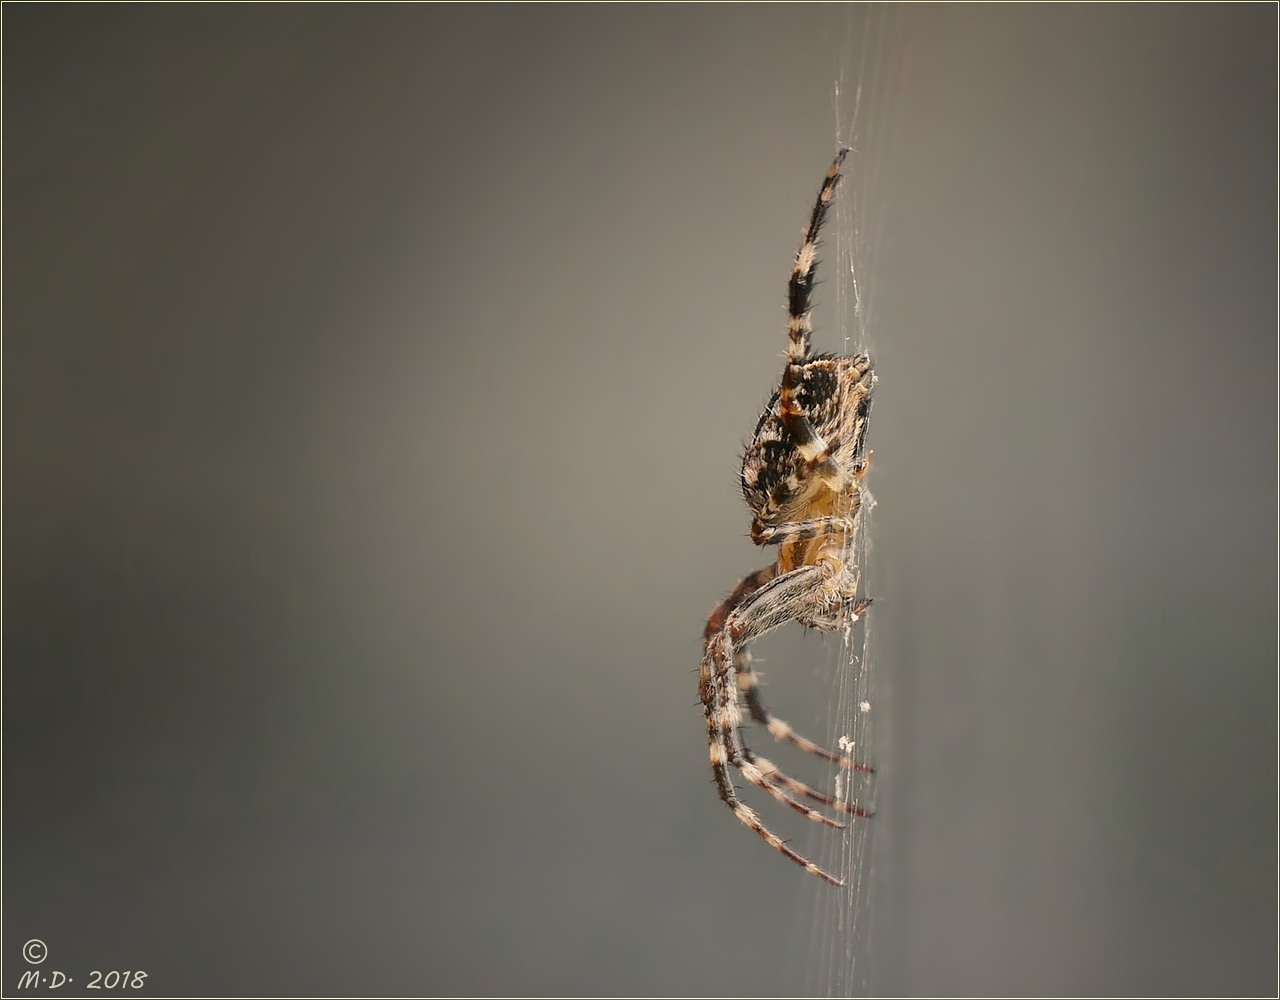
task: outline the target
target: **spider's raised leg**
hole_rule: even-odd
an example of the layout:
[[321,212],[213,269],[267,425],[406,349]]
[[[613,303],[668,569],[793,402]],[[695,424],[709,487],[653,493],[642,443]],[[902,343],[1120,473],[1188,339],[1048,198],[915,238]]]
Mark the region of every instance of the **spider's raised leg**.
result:
[[844,490],[849,478],[833,457],[830,445],[815,429],[797,398],[800,386],[805,377],[803,364],[810,358],[810,335],[812,331],[811,298],[815,281],[819,236],[841,175],[840,169],[849,150],[843,147],[838,153],[827,173],[814,206],[788,285],[788,362],[784,371],[779,394],[779,413],[796,447],[813,472],[821,476],[833,490]]
[[798,363],[808,358],[810,349],[809,338],[812,331],[811,312],[811,298],[814,285],[819,235],[840,178],[840,169],[848,153],[848,148],[842,148],[829,168],[813,208],[803,241],[798,252],[788,287],[789,336],[788,359],[789,363]]

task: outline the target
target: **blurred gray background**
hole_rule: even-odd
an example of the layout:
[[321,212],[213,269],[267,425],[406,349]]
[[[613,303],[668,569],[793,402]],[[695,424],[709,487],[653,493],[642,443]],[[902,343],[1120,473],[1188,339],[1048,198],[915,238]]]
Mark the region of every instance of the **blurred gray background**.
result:
[[[315,7],[71,8],[4,5],[4,984],[16,989],[23,941],[41,937],[76,993],[95,969],[147,970],[155,994],[788,994],[812,988],[836,907],[829,893],[734,822],[711,786],[694,673],[703,621],[718,598],[760,563],[735,486],[737,455],[781,369],[786,271],[839,130],[856,144],[845,189],[878,228],[867,275],[879,388],[872,420],[877,674],[882,706],[864,987],[882,993],[1259,993],[1276,990],[1276,15],[1274,6],[1182,7]],[[769,697],[782,716],[820,735],[832,681],[830,642],[792,629],[769,648]],[[818,344],[833,344],[836,279],[818,294]],[[851,90],[867,84],[852,137]]]

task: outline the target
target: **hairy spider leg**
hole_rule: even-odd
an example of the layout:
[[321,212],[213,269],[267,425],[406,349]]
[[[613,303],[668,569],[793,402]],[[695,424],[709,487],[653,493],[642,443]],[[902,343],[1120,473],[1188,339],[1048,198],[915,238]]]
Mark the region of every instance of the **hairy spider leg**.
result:
[[[837,886],[844,883],[790,848],[780,837],[762,823],[757,814],[737,797],[729,768],[734,768],[752,783],[816,821],[837,827],[841,825],[791,798],[782,788],[840,807],[834,800],[783,774],[772,763],[755,758],[742,744],[738,730],[741,720],[738,684],[728,676],[736,668],[736,649],[788,622],[799,620],[802,611],[815,605],[826,606],[840,601],[837,571],[826,563],[804,566],[778,576],[771,565],[744,579],[725,602],[718,606],[707,621],[706,650],[700,669],[700,693],[707,724],[710,759],[720,796],[738,818],[771,846],[822,879]],[[839,810],[865,816],[855,808]]]
[[725,628],[728,615],[771,580],[775,579],[776,566],[768,566],[745,578],[713,613],[708,622],[705,636],[708,652],[700,672],[700,694],[707,720],[710,751],[713,766],[719,766],[718,779],[726,762],[736,768],[752,783],[762,788],[773,797],[817,822],[837,828],[843,825],[787,796],[783,788],[822,802],[827,798],[782,773],[769,761],[759,758],[742,744],[740,735],[741,713],[736,695],[736,688],[729,676],[731,657],[710,655],[713,638],[721,634],[732,636]]
[[787,364],[782,378],[779,401],[781,418],[802,456],[814,472],[822,477],[833,490],[843,492],[848,486],[848,477],[831,455],[829,445],[814,429],[795,397],[801,377],[801,364],[810,357],[810,335],[812,331],[812,310],[811,297],[816,277],[819,235],[841,176],[840,170],[849,150],[842,147],[829,169],[814,206],[789,282]]
[[[796,733],[789,724],[770,713],[764,704],[760,694],[758,676],[752,666],[752,657],[748,649],[736,650],[734,664],[738,687],[745,700],[752,719],[763,727],[778,741],[788,743],[806,752],[850,770],[866,773],[874,773],[876,768],[855,760],[846,754],[838,754]],[[870,815],[859,808],[844,808],[842,803],[824,802],[846,812],[861,816]],[[791,790],[823,802],[825,798],[819,793],[810,793],[793,787]]]
[[811,316],[811,297],[815,279],[819,235],[840,177],[840,168],[849,152],[849,148],[841,148],[828,171],[813,208],[803,241],[798,252],[788,288],[789,333],[788,360],[794,363],[808,359],[810,351],[809,337],[812,331]]
[[843,533],[847,537],[852,537],[855,529],[854,519],[860,505],[860,498],[855,495],[849,512],[843,515],[834,515],[804,520],[771,524],[758,520],[753,523],[749,536],[759,545],[804,541]]
[[[776,800],[789,806],[814,821],[841,830],[844,825],[794,799],[782,788],[791,780],[778,773],[766,773],[743,744],[740,736],[741,712],[729,678],[729,657],[707,654],[709,677],[700,677],[700,689],[704,680],[708,683],[708,690],[701,693],[704,699],[704,712],[709,694],[712,710],[707,715],[710,756],[714,766],[727,764],[735,768],[751,783],[759,787]],[[770,764],[769,772],[777,772]]]
[[[755,832],[771,846],[809,872],[836,886],[843,886],[843,881],[828,873],[789,847],[780,837],[764,826],[756,812],[739,799],[729,771],[730,748],[726,745],[723,729],[715,717],[724,709],[717,708],[727,687],[713,679],[721,664],[727,662],[727,650],[714,651],[714,643],[708,646],[708,651],[700,669],[700,690],[706,712],[711,764],[720,796],[742,823]],[[720,639],[727,645],[728,638],[722,635]],[[716,667],[711,664],[713,659],[717,661]]]

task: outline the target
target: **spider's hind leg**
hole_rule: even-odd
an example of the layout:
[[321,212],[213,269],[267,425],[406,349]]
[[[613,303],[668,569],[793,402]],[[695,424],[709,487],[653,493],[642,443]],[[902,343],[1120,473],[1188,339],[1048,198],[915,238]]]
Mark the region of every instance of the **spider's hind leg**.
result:
[[[750,652],[743,651],[735,657],[734,666],[737,677],[737,686],[745,701],[752,719],[762,726],[778,741],[788,743],[806,752],[846,769],[866,773],[874,773],[875,767],[855,760],[849,755],[832,751],[797,733],[789,724],[770,713],[764,704],[760,694],[759,679],[751,664]],[[850,810],[859,815],[866,815],[860,810]]]
[[841,829],[843,825],[796,801],[784,788],[804,794],[805,786],[787,779],[766,761],[762,761],[744,747],[738,731],[740,719],[737,692],[729,675],[733,658],[732,641],[726,631],[719,631],[709,639],[700,670],[700,693],[707,725],[710,760],[720,796],[742,823],[754,831],[771,846],[812,874],[836,886],[843,886],[842,881],[790,848],[782,838],[766,827],[752,808],[740,800],[732,780],[731,767],[776,799],[826,825]]

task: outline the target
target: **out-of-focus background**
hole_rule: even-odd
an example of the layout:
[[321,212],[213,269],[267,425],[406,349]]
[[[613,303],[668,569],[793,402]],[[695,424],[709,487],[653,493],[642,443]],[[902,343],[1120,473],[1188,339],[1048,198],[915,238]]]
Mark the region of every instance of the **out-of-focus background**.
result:
[[[145,970],[149,992],[180,994],[791,994],[809,988],[840,910],[820,886],[736,823],[711,786],[694,671],[704,616],[741,575],[761,564],[735,484],[737,454],[781,369],[784,283],[805,215],[839,138],[854,141],[844,193],[861,211],[870,342],[881,378],[871,423],[878,740],[870,900],[856,916],[875,943],[860,972],[865,988],[886,994],[1272,994],[1276,986],[1276,18],[1274,5],[1194,7],[52,7],[4,7],[4,990],[57,969],[86,991],[94,971]],[[830,642],[792,630],[768,648],[768,696],[783,717],[820,735],[832,683]],[[841,276],[831,267],[819,292],[817,342],[830,349]],[[28,939],[46,943],[43,964],[23,960]]]

